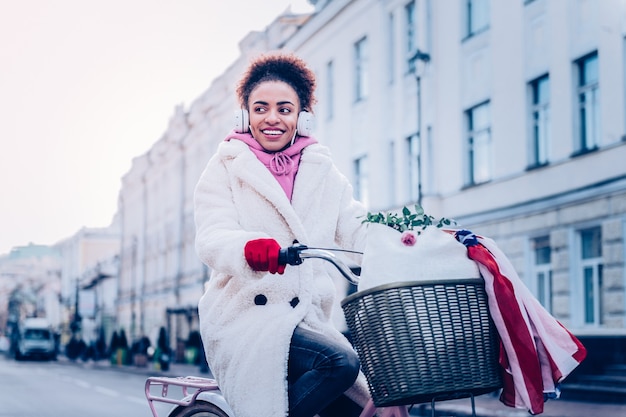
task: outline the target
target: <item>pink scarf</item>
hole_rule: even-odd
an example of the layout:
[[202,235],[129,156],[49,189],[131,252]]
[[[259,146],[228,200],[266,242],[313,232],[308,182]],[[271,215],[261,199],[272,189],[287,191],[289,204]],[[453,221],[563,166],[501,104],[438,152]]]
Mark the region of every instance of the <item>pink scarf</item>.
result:
[[305,137],[297,136],[294,144],[281,151],[275,152],[268,152],[256,141],[250,133],[237,133],[233,131],[226,137],[225,141],[229,141],[232,139],[237,139],[242,141],[248,145],[250,149],[257,157],[269,170],[281,186],[291,202],[294,183],[298,169],[302,150],[306,147],[318,141],[312,137]]

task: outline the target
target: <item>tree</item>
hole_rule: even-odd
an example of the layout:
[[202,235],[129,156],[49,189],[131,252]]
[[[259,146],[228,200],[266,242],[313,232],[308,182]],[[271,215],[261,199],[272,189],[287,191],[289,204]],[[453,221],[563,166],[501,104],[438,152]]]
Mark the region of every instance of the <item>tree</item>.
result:
[[111,355],[115,354],[120,345],[119,335],[118,335],[117,331],[113,331],[110,344],[109,347],[109,354]]
[[130,348],[129,347],[128,341],[126,335],[125,330],[122,328],[120,332],[119,339],[119,348],[126,349]]
[[171,353],[171,350],[169,346],[166,329],[162,326],[159,331],[159,334],[157,342],[157,349],[155,353],[155,361],[160,365],[161,370],[165,371],[169,370],[169,366]]

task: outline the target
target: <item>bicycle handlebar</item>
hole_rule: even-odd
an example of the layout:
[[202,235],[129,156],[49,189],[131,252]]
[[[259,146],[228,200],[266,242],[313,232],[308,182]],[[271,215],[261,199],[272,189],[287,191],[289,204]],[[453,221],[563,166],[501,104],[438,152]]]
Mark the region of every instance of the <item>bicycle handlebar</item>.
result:
[[361,269],[360,266],[347,266],[344,262],[339,259],[332,253],[332,249],[327,249],[309,248],[305,245],[295,242],[293,245],[279,250],[278,263],[281,265],[300,265],[304,259],[311,258],[316,258],[325,260],[333,264],[346,279],[352,284],[357,285],[359,281],[359,277]]

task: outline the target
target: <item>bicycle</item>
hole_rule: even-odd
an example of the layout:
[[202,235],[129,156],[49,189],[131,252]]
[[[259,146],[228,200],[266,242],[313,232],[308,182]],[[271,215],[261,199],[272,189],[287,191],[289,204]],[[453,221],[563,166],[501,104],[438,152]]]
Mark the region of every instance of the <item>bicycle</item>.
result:
[[[435,417],[435,402],[470,397],[472,416],[476,417],[474,396],[497,391],[503,385],[498,368],[498,336],[488,313],[484,284],[481,279],[457,279],[420,282],[402,282],[380,286],[349,295],[341,303],[349,330],[369,386],[371,398],[359,417],[408,417],[413,404],[431,402],[431,416]],[[145,394],[154,417],[159,417],[154,402],[171,404],[167,417],[235,417],[214,379],[194,376],[178,377],[153,377],[148,378],[145,385]],[[360,266],[348,266],[332,253],[338,249],[311,248],[296,242],[291,246],[280,250],[279,264],[300,265],[305,259],[318,258],[332,263],[351,284],[358,284]],[[182,396],[170,397],[172,387],[179,388]]]

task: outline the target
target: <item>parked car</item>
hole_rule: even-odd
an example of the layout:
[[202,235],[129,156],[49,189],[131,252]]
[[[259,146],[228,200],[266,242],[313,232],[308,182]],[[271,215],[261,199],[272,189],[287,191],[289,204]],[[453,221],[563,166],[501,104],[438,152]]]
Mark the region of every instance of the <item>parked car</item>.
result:
[[15,351],[15,358],[18,360],[29,358],[38,358],[50,360],[56,360],[57,354],[55,336],[53,331],[47,320],[40,318],[30,318],[25,320],[19,327],[17,345]]
[[10,343],[9,338],[4,335],[0,335],[0,353],[8,353],[10,348]]

